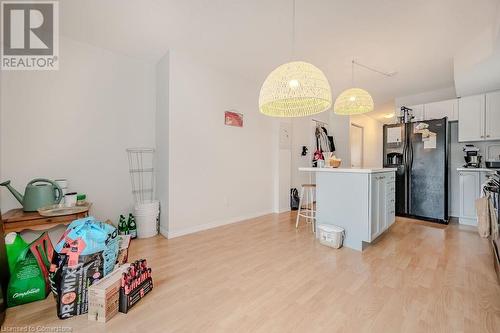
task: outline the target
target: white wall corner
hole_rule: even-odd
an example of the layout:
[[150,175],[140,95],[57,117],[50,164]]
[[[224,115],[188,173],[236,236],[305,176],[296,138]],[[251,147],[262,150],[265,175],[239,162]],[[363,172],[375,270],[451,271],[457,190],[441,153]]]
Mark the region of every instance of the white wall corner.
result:
[[160,219],[160,231],[166,236],[168,231],[169,211],[169,161],[170,151],[169,146],[170,142],[169,137],[169,100],[170,60],[169,51],[157,62],[155,69],[156,73],[156,101],[155,124],[156,166],[156,196],[160,203],[161,214]]

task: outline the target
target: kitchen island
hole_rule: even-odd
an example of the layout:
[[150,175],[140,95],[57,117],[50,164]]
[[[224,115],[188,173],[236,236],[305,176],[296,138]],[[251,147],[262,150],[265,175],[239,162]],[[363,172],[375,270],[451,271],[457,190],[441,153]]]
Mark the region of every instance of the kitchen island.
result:
[[395,168],[298,168],[304,172],[314,172],[316,177],[316,225],[326,224],[336,225],[345,229],[346,235],[344,246],[360,251],[364,249],[366,245],[374,240],[390,227],[395,222]]

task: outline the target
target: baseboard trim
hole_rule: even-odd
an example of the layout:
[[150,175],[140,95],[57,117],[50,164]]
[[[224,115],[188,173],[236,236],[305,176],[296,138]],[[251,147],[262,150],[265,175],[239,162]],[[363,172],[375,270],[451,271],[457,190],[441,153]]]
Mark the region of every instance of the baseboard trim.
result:
[[160,226],[159,233],[160,231],[160,234],[166,238],[168,238],[168,229],[166,227]]
[[477,227],[477,222],[478,224],[477,218],[469,218],[459,217],[459,223],[465,225]]
[[250,219],[256,218],[264,215],[273,214],[272,209],[267,211],[259,212],[240,216],[231,218],[226,220],[217,221],[185,228],[178,230],[168,231],[164,229],[160,228],[160,232],[166,237],[170,239],[202,231],[207,230],[226,225],[238,223],[246,221]]

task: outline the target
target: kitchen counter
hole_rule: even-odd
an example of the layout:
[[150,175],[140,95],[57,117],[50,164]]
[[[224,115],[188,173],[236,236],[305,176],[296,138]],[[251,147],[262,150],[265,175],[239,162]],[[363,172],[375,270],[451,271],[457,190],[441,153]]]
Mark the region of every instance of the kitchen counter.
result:
[[491,172],[500,171],[500,169],[490,168],[470,168],[461,167],[457,168],[457,171],[467,171],[484,172]]
[[319,172],[342,173],[355,173],[370,174],[388,172],[392,172],[398,170],[395,168],[329,168],[325,167],[323,168],[305,167],[301,167],[298,171]]
[[395,168],[309,168],[305,167],[298,170],[305,172],[314,172],[316,177],[316,225],[336,225],[345,229],[345,235],[344,246],[361,251],[370,243],[385,232],[395,222]]

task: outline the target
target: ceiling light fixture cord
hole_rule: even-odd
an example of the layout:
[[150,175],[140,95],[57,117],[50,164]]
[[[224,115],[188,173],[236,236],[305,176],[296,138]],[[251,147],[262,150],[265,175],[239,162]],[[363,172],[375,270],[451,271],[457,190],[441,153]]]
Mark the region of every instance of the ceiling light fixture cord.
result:
[[389,72],[389,73],[381,71],[358,62],[353,59],[352,62],[353,66],[356,65],[357,65],[373,72],[389,77],[391,77],[397,74],[397,72]]
[[352,60],[351,69],[351,86],[354,87],[354,66],[355,62],[353,58]]
[[295,58],[295,29],[296,11],[296,1],[294,0],[292,0],[293,7],[292,12],[292,60],[296,59]]

